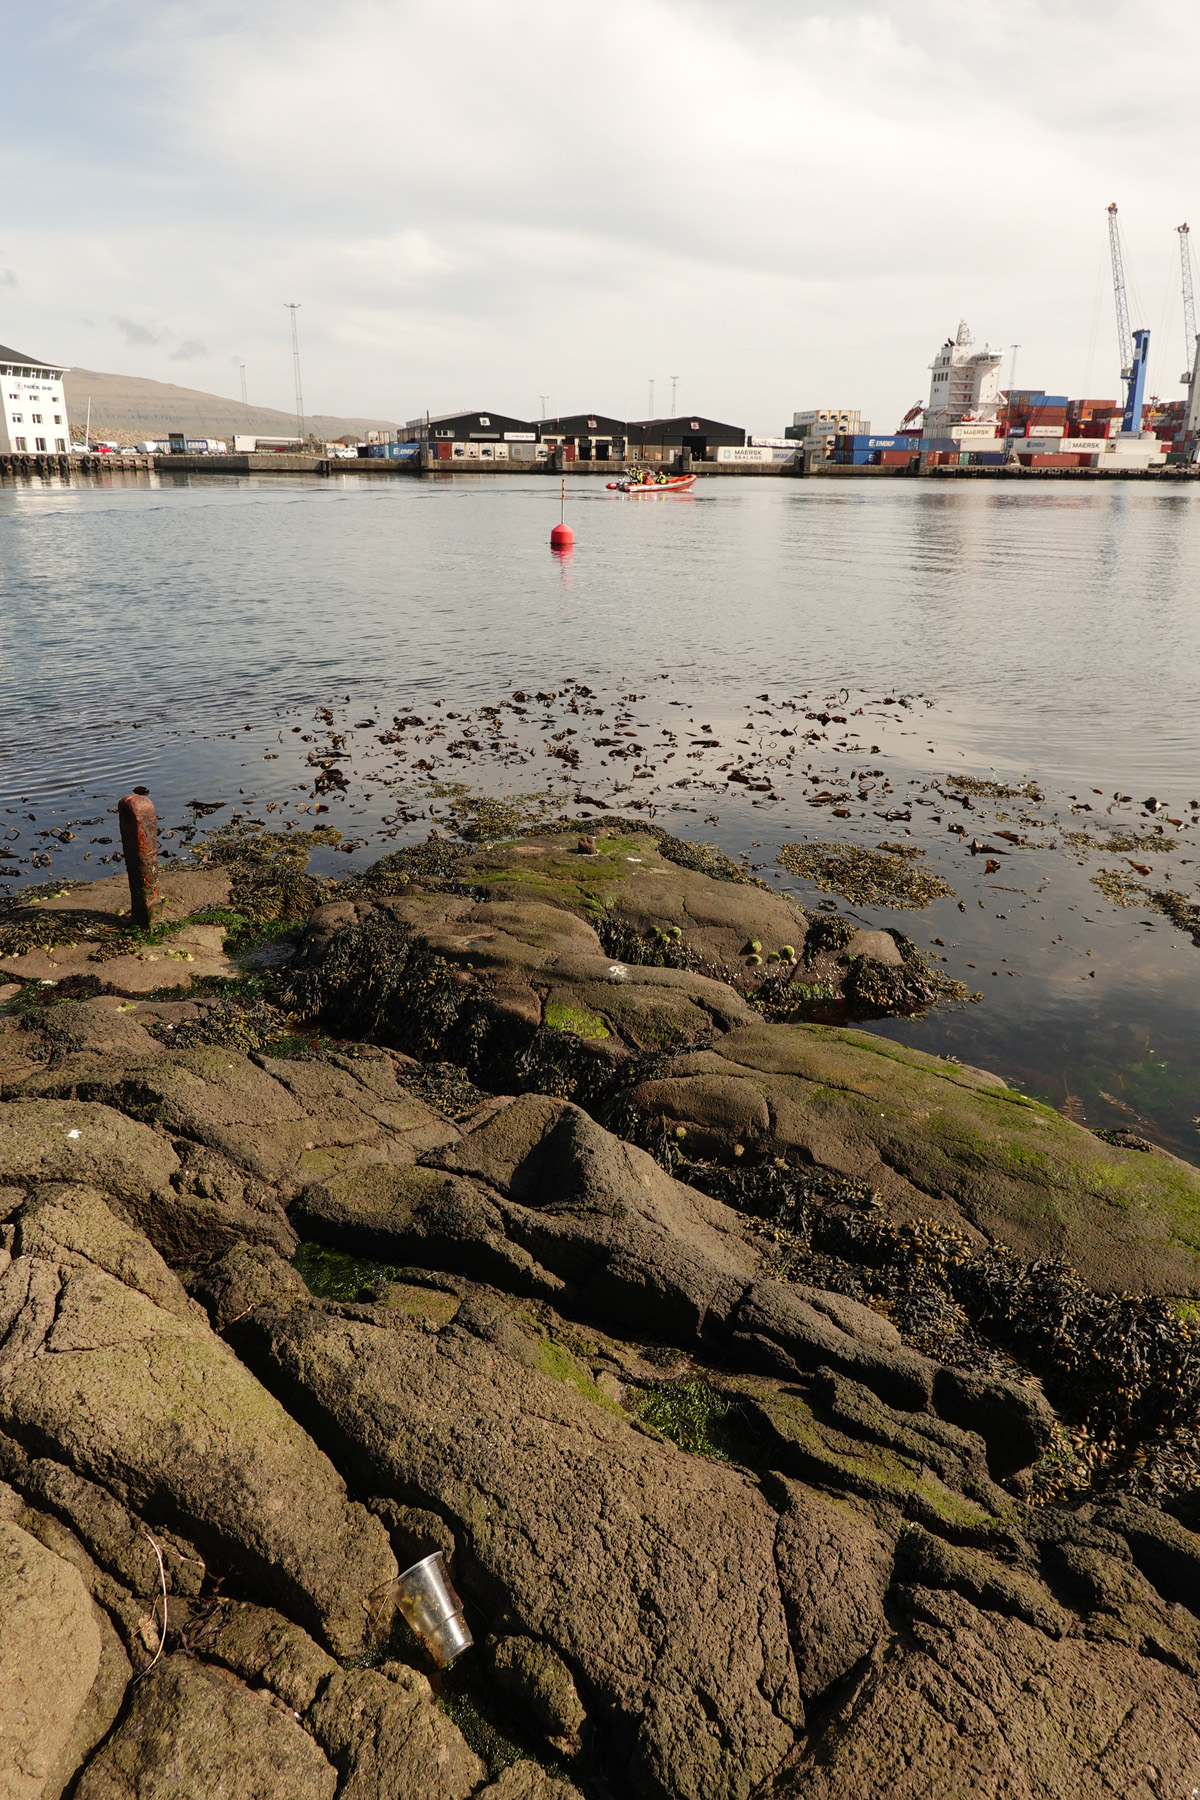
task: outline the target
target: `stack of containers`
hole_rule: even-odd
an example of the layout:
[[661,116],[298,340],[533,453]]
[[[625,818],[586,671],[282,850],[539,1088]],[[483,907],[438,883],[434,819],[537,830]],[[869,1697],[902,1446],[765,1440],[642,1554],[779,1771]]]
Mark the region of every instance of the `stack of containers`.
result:
[[1106,438],[1119,430],[1123,414],[1123,406],[1118,400],[1095,400],[1081,399],[1069,401],[1067,411],[1067,430],[1069,438],[1100,439]]
[[1007,396],[1006,413],[1006,427],[1011,449],[1036,448],[1038,454],[1057,453],[1068,428],[1068,396],[1047,395],[1044,390],[1015,390]]
[[896,463],[899,456],[906,465],[913,453],[910,438],[900,436],[876,436],[861,434],[837,434],[834,443],[833,461],[844,464],[867,465],[883,463],[886,456],[888,467]]

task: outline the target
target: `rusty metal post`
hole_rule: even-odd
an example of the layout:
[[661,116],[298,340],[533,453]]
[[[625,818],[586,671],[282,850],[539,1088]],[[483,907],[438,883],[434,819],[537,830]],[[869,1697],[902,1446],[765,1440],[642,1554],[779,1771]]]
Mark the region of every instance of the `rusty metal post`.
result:
[[157,896],[158,857],[157,852],[157,820],[154,806],[147,789],[138,788],[118,802],[118,814],[124,858],[129,884],[132,922],[139,930],[149,930],[151,925],[150,906]]

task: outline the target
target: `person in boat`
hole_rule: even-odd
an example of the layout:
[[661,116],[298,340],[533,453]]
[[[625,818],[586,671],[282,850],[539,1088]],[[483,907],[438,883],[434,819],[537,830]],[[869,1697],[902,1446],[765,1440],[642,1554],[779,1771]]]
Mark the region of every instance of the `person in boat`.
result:
[[655,480],[657,485],[666,485],[668,479],[665,473],[660,469],[657,473]]

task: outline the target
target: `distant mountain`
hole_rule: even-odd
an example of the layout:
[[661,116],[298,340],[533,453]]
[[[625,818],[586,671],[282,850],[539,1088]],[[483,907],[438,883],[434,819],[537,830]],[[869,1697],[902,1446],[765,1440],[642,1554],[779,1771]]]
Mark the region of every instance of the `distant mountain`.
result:
[[[258,406],[243,407],[238,400],[149,379],[76,368],[64,377],[70,423],[81,435],[91,397],[91,435],[127,444],[181,430],[191,437],[231,438],[234,433],[252,432],[275,436],[295,436],[295,414]],[[369,429],[395,429],[395,422],[384,419],[315,415],[305,420],[309,431],[330,442],[350,433],[361,439]]]

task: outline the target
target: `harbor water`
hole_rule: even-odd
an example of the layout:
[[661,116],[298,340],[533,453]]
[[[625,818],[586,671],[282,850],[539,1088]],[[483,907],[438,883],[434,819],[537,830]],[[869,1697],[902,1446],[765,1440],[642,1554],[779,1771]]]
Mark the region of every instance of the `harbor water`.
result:
[[[545,811],[630,811],[682,836],[711,840],[811,908],[832,897],[777,865],[780,848],[811,839],[914,850],[954,891],[921,912],[836,902],[849,916],[902,930],[980,998],[865,1028],[991,1069],[1095,1128],[1127,1129],[1198,1161],[1200,949],[1186,923],[1200,895],[1200,494],[1191,486],[705,479],[691,495],[620,497],[596,482],[567,481],[575,554],[559,561],[547,546],[559,509],[558,483],[535,477],[369,480],[350,474],[329,479],[129,476],[0,485],[0,892],[114,872],[116,798],[141,783],[155,795],[168,858],[185,858],[207,823],[336,824],[343,842],[319,851],[314,866],[336,875],[451,823],[468,790],[531,797]],[[953,792],[964,775],[977,785],[969,808]]]

